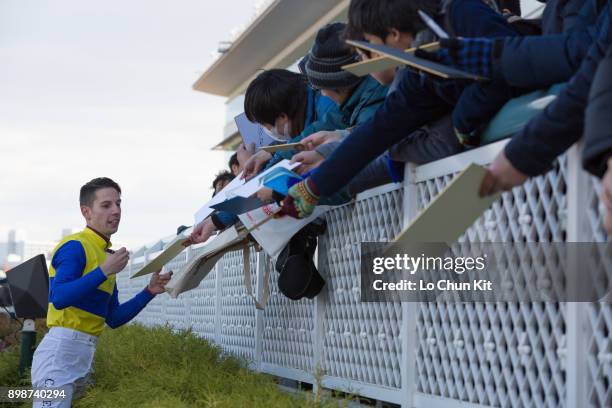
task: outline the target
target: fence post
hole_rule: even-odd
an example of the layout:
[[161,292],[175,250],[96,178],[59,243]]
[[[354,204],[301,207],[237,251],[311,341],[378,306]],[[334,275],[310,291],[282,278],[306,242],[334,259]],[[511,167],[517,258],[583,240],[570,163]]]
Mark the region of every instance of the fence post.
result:
[[[578,407],[587,406],[587,364],[586,357],[588,340],[587,325],[587,303],[569,302],[567,306],[567,314],[566,365],[566,407]],[[567,242],[582,242],[592,240],[585,236],[585,222],[588,222],[586,218],[588,177],[581,167],[581,150],[578,145],[574,145],[567,154]],[[569,286],[575,284],[570,278],[568,282],[568,291],[573,289]]]
[[[154,313],[150,313],[145,317],[144,321],[141,321],[145,326],[150,327],[156,325],[164,324],[166,322],[162,320],[165,315],[160,299],[156,297],[157,298],[153,300],[160,303],[160,316],[156,316]],[[145,247],[143,253],[143,264],[141,265],[146,265],[149,261],[149,249]],[[134,291],[135,281],[130,281],[128,285],[129,289],[129,295],[128,299],[134,297]]]
[[[193,324],[192,305],[194,297],[194,291],[190,291],[190,292],[184,295],[183,300],[185,309],[185,313],[183,315],[184,327],[189,330],[193,330]],[[178,271],[174,271],[173,273],[178,273],[183,267],[189,263],[191,256],[192,250],[191,246],[187,246],[185,250],[185,262]]]
[[[403,398],[401,404],[402,408],[412,408],[414,405],[414,395],[416,391],[416,353],[418,345],[417,325],[418,311],[419,304],[414,302],[402,302],[402,322],[400,330],[401,358],[400,374],[401,376],[401,386]],[[416,165],[406,162],[403,195],[403,226],[406,226],[418,213],[418,189],[415,180],[415,173]]]
[[[316,395],[320,393],[318,379],[320,379],[319,374],[323,375],[323,372],[318,373],[319,370],[323,370],[323,357],[324,329],[324,319],[325,307],[328,297],[328,285],[331,280],[330,276],[326,276],[327,283],[323,290],[315,298],[313,304],[313,316],[314,322],[312,340],[313,360],[312,365],[313,387],[313,391]],[[322,268],[319,262],[319,253],[320,245],[317,246],[314,256],[315,257],[314,262],[320,272]]]
[[[264,310],[256,309],[255,330],[255,344],[254,367],[256,371],[261,371],[262,355],[263,332],[265,327],[264,316]],[[256,287],[257,299],[262,299],[264,292],[265,283],[264,281],[265,271],[268,266],[268,258],[262,250],[257,253],[257,262],[256,273],[257,279]]]
[[214,341],[217,345],[221,345],[221,285],[221,275],[225,261],[224,256],[217,263],[214,268],[215,268],[215,308],[214,325],[215,323]]

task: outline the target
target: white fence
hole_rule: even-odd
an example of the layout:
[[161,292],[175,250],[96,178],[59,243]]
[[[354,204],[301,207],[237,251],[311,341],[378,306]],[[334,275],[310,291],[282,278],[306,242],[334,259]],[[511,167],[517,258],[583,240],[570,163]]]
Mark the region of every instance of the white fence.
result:
[[[313,300],[291,301],[281,295],[276,286],[277,275],[268,257],[252,252],[253,283],[261,291],[264,268],[273,268],[270,277],[271,296],[265,311],[256,310],[243,284],[242,254],[238,251],[226,255],[199,287],[174,299],[160,295],[135,320],[148,325],[169,323],[178,328],[192,327],[195,333],[248,360],[255,370],[314,384],[317,366],[323,371],[322,386],[412,407],[500,406],[505,407],[612,407],[611,381],[612,377],[612,310],[609,304],[589,303],[360,303],[359,242],[364,241],[384,241],[392,239],[406,221],[415,216],[455,174],[471,162],[488,163],[504,145],[503,141],[420,167],[408,167],[404,186],[383,186],[360,195],[356,201],[327,213],[328,231],[319,241],[318,266],[327,281],[323,293]],[[468,230],[460,240],[484,242],[529,242],[604,241],[597,196],[599,185],[581,170],[578,149],[574,147],[551,172],[507,193]],[[117,276],[122,301],[132,296],[146,284],[146,277],[129,281],[127,272]],[[130,265],[130,274],[142,265],[148,255],[164,247],[162,242],[139,251]],[[198,250],[190,249],[173,261],[176,270]]]

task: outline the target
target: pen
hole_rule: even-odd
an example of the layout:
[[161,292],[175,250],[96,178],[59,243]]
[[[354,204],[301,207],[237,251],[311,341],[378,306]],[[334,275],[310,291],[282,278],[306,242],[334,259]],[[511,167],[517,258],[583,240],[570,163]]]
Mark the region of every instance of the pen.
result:
[[424,12],[422,10],[418,10],[418,13],[420,17],[427,26],[441,39],[448,39],[449,35],[429,16]]

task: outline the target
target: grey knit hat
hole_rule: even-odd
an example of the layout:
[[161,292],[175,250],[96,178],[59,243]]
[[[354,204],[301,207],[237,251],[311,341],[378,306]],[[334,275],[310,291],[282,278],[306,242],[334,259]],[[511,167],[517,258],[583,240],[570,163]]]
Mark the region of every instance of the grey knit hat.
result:
[[316,88],[333,89],[338,89],[350,87],[355,85],[362,79],[345,70],[340,67],[359,61],[358,54],[351,49],[344,41],[341,36],[346,24],[337,22],[329,24],[319,30],[316,36],[315,42],[307,56],[300,63],[300,71],[303,68],[312,86]]

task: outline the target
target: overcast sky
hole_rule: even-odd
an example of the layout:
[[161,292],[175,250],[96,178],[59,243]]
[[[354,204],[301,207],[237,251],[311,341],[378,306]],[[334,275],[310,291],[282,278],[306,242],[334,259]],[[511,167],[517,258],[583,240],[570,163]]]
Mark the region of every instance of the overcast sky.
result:
[[78,191],[81,185],[94,177],[107,176],[116,180],[123,188],[123,217],[119,231],[113,238],[114,244],[127,244],[133,249],[174,232],[179,224],[192,224],[193,213],[211,196],[210,185],[215,173],[226,166],[226,154],[209,150],[221,139],[224,120],[224,99],[193,91],[190,87],[212,61],[211,53],[219,41],[229,39],[231,30],[246,23],[254,13],[255,0],[207,1],[115,0],[95,1],[69,0],[0,0],[0,242],[5,241],[9,228],[23,229],[31,241],[56,241],[65,227],[83,228],[84,224],[78,205]]

